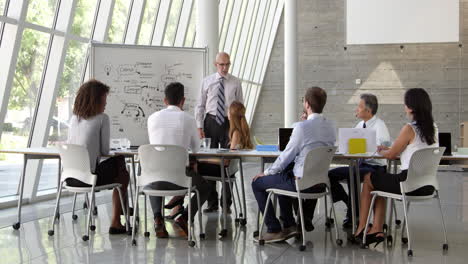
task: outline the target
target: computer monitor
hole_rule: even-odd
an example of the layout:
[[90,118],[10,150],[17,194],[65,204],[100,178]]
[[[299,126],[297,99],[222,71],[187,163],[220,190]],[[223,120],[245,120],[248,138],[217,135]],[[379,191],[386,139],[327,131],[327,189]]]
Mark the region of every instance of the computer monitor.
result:
[[[441,147],[445,147],[444,156],[450,156],[452,155],[451,148],[451,133],[438,133],[439,146]],[[440,163],[440,165],[450,165],[451,163],[451,161],[447,160],[441,160]]]
[[279,150],[282,151],[285,149],[288,143],[293,130],[293,128],[279,128]]

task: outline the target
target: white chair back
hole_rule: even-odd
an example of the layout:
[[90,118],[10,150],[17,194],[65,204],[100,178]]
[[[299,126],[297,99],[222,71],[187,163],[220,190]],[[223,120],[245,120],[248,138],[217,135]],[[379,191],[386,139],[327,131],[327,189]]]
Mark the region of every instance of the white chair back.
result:
[[426,148],[415,151],[411,157],[407,174],[407,178],[406,181],[402,182],[403,192],[407,193],[428,185],[433,186],[437,191],[439,188],[437,177],[437,171],[440,161],[446,147],[432,147],[430,148]]
[[82,182],[90,185],[94,185],[96,181],[97,176],[91,173],[91,169],[90,165],[89,154],[87,148],[83,146],[71,144],[63,144],[58,146],[58,149],[61,160],[63,170],[61,174],[61,182],[65,181],[68,178],[74,178]]
[[328,175],[329,168],[334,155],[336,150],[336,146],[324,146],[315,148],[309,151],[305,159],[304,163],[303,172],[303,176],[300,180],[296,181],[298,190],[304,190],[318,184],[324,183],[329,187],[330,185]]
[[138,151],[141,165],[141,174],[138,178],[137,186],[144,186],[152,182],[163,181],[172,183],[184,187],[189,188],[190,184],[190,179],[186,174],[186,168],[188,153],[186,149],[180,146],[172,145],[144,145],[139,147]]

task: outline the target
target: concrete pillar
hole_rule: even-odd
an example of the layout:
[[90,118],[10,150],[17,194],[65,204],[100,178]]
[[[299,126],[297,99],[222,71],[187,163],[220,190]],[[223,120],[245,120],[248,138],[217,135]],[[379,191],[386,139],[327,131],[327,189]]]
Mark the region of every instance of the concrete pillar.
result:
[[211,73],[217,70],[213,64],[215,57],[218,52],[219,40],[219,18],[218,0],[198,0],[197,3],[197,21],[196,28],[197,40],[196,47],[208,47],[208,63],[209,67],[208,72]]
[[298,54],[297,47],[297,0],[285,0],[285,7],[284,25],[285,29],[285,41],[284,66],[285,72],[284,74],[285,78],[284,89],[285,95],[284,100],[284,114],[285,118],[284,127],[291,127],[296,120],[298,115],[296,107],[297,103],[297,88],[298,84],[297,77]]

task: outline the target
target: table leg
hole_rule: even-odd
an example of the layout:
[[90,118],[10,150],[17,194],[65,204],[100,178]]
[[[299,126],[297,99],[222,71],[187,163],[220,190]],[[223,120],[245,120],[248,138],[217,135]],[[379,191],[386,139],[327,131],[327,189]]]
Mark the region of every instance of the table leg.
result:
[[355,168],[355,164],[353,160],[350,160],[349,170],[350,188],[351,203],[352,215],[352,233],[355,234],[356,230],[356,217],[355,198],[355,192],[356,194],[355,185],[355,179],[354,174]]
[[137,182],[136,180],[135,157],[134,155],[131,156],[132,170],[132,174],[134,185],[133,183],[133,188],[132,190],[132,185],[130,180],[130,197],[131,197],[130,201],[132,205],[132,207],[136,207],[134,206],[133,193],[133,189],[136,193],[136,188]]
[[227,226],[226,228],[227,222],[227,209],[226,192],[226,188],[224,188],[225,179],[226,175],[225,176],[224,161],[224,157],[221,157],[220,162],[221,177],[222,187],[222,195],[223,213],[222,211],[223,218],[222,229],[220,233],[219,234],[221,237],[225,237],[227,234]]
[[357,206],[356,210],[359,211],[360,202],[361,186],[360,174],[359,161],[357,160],[353,161],[355,162],[356,173],[355,174],[355,182],[357,198]]
[[[61,183],[61,160],[59,157],[58,164],[58,177],[57,188],[57,192],[59,192],[59,188]],[[57,211],[55,215],[55,218],[58,219],[60,218],[60,206],[57,206]]]
[[24,189],[25,175],[25,174],[27,163],[28,157],[27,159],[27,154],[24,154],[23,167],[23,168],[20,180],[20,186],[18,204],[17,223],[14,224],[13,227],[16,231],[17,230],[20,228],[21,220],[21,216],[22,202]]
[[242,158],[239,158],[239,165],[240,175],[241,185],[241,189],[243,200],[243,219],[241,219],[241,225],[245,226],[247,221],[247,217],[246,200],[245,189],[244,182],[243,169],[242,162]]

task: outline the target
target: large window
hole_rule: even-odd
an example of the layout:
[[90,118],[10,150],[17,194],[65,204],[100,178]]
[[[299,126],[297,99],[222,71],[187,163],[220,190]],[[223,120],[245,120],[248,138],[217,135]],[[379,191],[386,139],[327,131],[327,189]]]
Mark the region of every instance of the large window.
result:
[[[129,44],[176,46],[194,47],[196,38],[197,0],[131,0],[23,0],[0,0],[0,53],[4,64],[0,68],[0,99],[6,96],[7,107],[0,108],[0,118],[4,117],[0,134],[0,148],[40,147],[45,145],[51,147],[67,140],[68,125],[76,92],[82,82],[86,80],[89,72],[86,66],[89,58],[88,45],[90,41],[102,41],[112,43],[123,43],[124,39]],[[247,112],[251,116],[255,108],[269,54],[279,21],[284,0],[219,0],[220,18],[220,48],[231,54],[233,74],[242,80]],[[0,197],[16,194],[19,176],[22,168],[22,158],[18,155],[0,155]],[[58,165],[56,161],[45,160],[41,169],[36,165],[28,166],[27,178],[36,180],[25,184],[38,184],[38,191],[56,188]],[[45,126],[34,120],[48,120]],[[26,194],[26,198],[33,197],[37,194]],[[128,23],[141,23],[136,27]],[[9,18],[4,16],[8,10]]]
[[129,10],[129,3],[132,1],[122,0],[116,0],[115,2],[114,11],[112,17],[112,22],[109,29],[108,37],[108,41],[112,43],[122,43],[123,41],[124,33],[128,14]]
[[147,2],[145,7],[144,14],[140,27],[140,34],[138,40],[138,44],[145,45],[150,45],[151,43],[152,35],[154,27],[154,24],[157,18],[157,16],[160,4],[160,0],[153,0],[155,1],[151,1]]
[[52,25],[55,12],[56,4],[56,0],[30,0],[27,14],[26,21],[32,23],[46,27],[51,27]]
[[77,0],[77,4],[74,16],[72,27],[72,34],[83,37],[88,38],[90,37],[92,26],[93,20],[95,15],[96,3],[97,0]]

